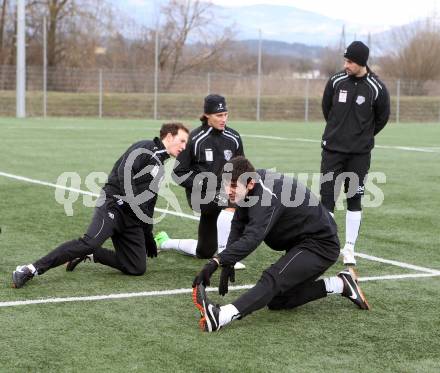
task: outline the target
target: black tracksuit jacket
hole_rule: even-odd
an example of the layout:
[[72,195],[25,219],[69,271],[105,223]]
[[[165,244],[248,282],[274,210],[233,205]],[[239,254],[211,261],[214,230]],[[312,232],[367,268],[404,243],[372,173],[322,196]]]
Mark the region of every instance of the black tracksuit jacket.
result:
[[[221,265],[231,265],[243,259],[256,249],[263,241],[272,249],[278,251],[284,251],[307,241],[306,248],[321,256],[334,261],[339,255],[339,242],[336,223],[324,206],[319,202],[318,198],[311,193],[309,189],[292,178],[265,170],[257,170],[260,180],[248,194],[247,198],[250,202],[257,196],[259,202],[250,207],[237,206],[231,226],[231,230],[226,249],[218,255]],[[286,206],[286,199],[292,202],[292,206]],[[299,197],[295,200],[295,196],[304,196],[303,200]],[[268,180],[274,180],[273,185]]]
[[327,150],[345,153],[355,153],[360,154],[370,152],[374,146],[374,136],[382,130],[388,121],[390,113],[390,98],[386,87],[375,74],[368,69],[367,74],[360,78],[348,75],[345,71],[339,72],[330,78],[325,88],[322,101],[322,109],[324,117],[327,123],[322,138],[322,147]]
[[[164,161],[170,157],[160,139],[156,137],[152,140],[146,140],[140,141],[130,146],[128,150],[118,159],[113,168],[103,189],[108,199],[114,199],[123,211],[130,214],[135,215],[127,202],[129,201],[128,191],[125,190],[124,180],[129,177],[127,184],[131,185],[134,197],[146,191],[146,199],[139,206],[143,213],[152,219],[154,210],[157,199],[157,194],[164,172]],[[129,156],[134,158],[131,168],[127,162]],[[129,173],[125,175],[124,169],[127,164]],[[121,200],[118,196],[126,197]]]
[[[176,177],[175,181],[185,188],[188,199],[189,201],[195,176],[203,172],[211,172],[218,176],[217,188],[220,188],[221,179],[220,175],[226,162],[235,156],[244,155],[242,141],[238,132],[226,126],[223,131],[218,130],[206,124],[204,124],[190,132],[189,140],[185,150],[181,152],[177,158],[174,172]],[[186,179],[183,177],[189,175]]]

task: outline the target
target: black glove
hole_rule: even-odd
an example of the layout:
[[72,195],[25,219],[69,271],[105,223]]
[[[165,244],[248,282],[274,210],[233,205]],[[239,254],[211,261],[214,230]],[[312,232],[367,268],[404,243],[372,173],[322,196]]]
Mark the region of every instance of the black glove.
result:
[[210,278],[215,271],[216,271],[218,267],[218,263],[215,259],[211,259],[203,268],[195,278],[192,285],[193,288],[202,283],[205,287],[210,285]]
[[235,282],[235,270],[233,265],[229,265],[231,266],[223,266],[222,269],[220,277],[219,288],[219,294],[223,296],[228,293],[228,283],[230,279],[231,283]]
[[152,233],[152,226],[146,226],[148,227],[144,227],[143,226],[145,243],[146,253],[149,258],[157,257],[157,246]]
[[151,258],[156,257],[157,257],[157,246],[154,240],[152,240],[150,244],[146,244],[146,250],[147,256]]
[[147,255],[149,258],[153,258],[157,257],[157,248],[156,243],[153,239],[153,242],[149,245],[145,247],[147,250]]

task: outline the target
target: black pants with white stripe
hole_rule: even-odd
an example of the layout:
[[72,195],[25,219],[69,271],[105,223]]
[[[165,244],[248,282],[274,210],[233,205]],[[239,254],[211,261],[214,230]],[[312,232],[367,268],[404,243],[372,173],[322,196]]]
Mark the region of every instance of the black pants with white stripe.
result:
[[[330,151],[323,149],[321,163],[321,174],[326,175],[332,173],[332,179],[326,181],[322,179],[320,187],[321,202],[329,211],[333,212],[341,187],[343,181],[344,185],[344,192],[349,195],[347,198],[347,209],[351,211],[361,211],[361,197],[364,195],[365,183],[370,166],[371,158],[371,153],[359,154],[349,154]],[[347,177],[342,180],[339,176],[346,172]]]
[[[130,214],[124,213],[113,201],[109,200],[102,206],[96,207],[92,221],[83,237],[78,239],[69,241],[62,244],[45,256],[33,263],[39,274],[41,274],[52,268],[59,266],[73,259],[91,254],[93,254],[94,261],[117,269],[126,274],[133,275],[141,275],[145,273],[146,269],[146,253],[144,232],[137,219]],[[115,250],[109,250],[101,247],[108,238],[112,239]]]
[[308,243],[304,243],[296,246],[289,250],[275,263],[265,270],[256,285],[232,303],[239,310],[241,318],[253,312],[266,306],[273,310],[293,308],[311,301],[325,297],[327,295],[324,282],[323,280],[317,280],[335,261],[323,257],[311,251],[307,247]]

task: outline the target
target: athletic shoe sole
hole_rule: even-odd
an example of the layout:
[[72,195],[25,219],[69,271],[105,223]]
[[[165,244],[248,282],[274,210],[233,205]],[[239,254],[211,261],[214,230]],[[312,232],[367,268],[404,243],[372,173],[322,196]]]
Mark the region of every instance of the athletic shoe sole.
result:
[[358,277],[357,273],[354,268],[350,267],[349,266],[348,270],[355,281],[356,289],[360,296],[362,301],[364,302],[367,308],[361,308],[367,310],[371,310],[371,308],[367,300],[365,295],[362,290],[358,285]]
[[206,316],[206,312],[207,313],[205,300],[199,298],[203,298],[199,295],[199,286],[201,287],[200,291],[204,292],[204,288],[203,285],[198,285],[193,289],[192,295],[192,299],[194,304],[200,312],[201,316],[200,320],[199,321],[199,326],[202,331],[212,331],[212,326],[209,320],[209,317]]

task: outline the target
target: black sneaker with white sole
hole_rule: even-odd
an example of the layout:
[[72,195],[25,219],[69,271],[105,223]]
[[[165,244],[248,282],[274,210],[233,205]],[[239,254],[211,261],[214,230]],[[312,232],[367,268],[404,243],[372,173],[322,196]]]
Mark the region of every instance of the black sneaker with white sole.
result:
[[33,278],[34,276],[31,270],[25,265],[23,266],[17,266],[15,271],[13,271],[12,276],[12,287],[15,288],[19,288],[23,287],[25,283]]
[[219,320],[220,307],[214,304],[207,298],[205,288],[202,284],[196,286],[193,290],[192,298],[195,305],[201,313],[201,318],[199,322],[199,326],[203,331],[208,332],[218,331],[220,329]]
[[66,271],[72,271],[74,270],[76,266],[82,262],[91,261],[92,259],[92,253],[91,255],[87,255],[83,257],[77,258],[74,259],[66,263]]
[[348,298],[350,300],[355,304],[361,309],[369,311],[370,307],[364,294],[358,284],[357,278],[356,274],[351,267],[337,274],[337,276],[341,278],[344,284],[343,291],[341,295]]

